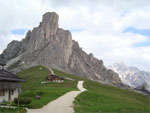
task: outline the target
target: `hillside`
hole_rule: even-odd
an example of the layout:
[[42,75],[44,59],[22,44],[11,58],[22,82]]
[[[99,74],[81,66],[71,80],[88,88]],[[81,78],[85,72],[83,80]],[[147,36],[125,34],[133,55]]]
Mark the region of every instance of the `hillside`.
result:
[[[32,67],[26,70],[22,71],[16,74],[19,76],[25,79],[27,81],[23,83],[22,84],[22,91],[20,95],[19,96],[24,98],[28,97],[27,98],[33,99],[32,100],[31,104],[25,106],[25,107],[30,108],[40,108],[48,103],[53,100],[57,98],[70,91],[74,90],[78,90],[76,86],[78,81],[81,78],[75,77],[77,76],[72,76],[72,75],[57,71],[56,69],[55,72],[57,75],[66,76],[71,76],[71,78],[74,78],[74,81],[67,80],[66,79],[64,83],[60,83],[60,84],[57,83],[41,84],[41,81],[44,81],[45,79],[49,74],[49,70],[46,68],[42,66],[35,66],[37,67]],[[0,113],[16,113],[17,109],[13,110],[5,109],[1,109],[0,107]],[[41,94],[41,99],[36,99],[35,96]]]
[[110,86],[104,85],[91,81],[89,81],[87,80],[84,86],[89,91],[83,93],[77,97],[74,103],[76,104],[75,109],[76,113],[89,113],[87,112],[96,113],[149,113],[150,111],[150,97],[147,97],[137,93],[125,90]]
[[[78,80],[84,80],[85,82],[84,86],[88,91],[85,92],[79,95],[76,99],[74,103],[75,103],[75,109],[76,113],[86,113],[90,112],[95,113],[97,112],[102,113],[148,113],[149,111],[149,98],[140,94],[133,92],[121,89],[116,87],[105,85],[89,80],[76,76],[54,69],[55,74],[64,77],[66,77],[74,79],[76,81],[66,80],[65,81],[65,82],[60,84],[54,83],[47,84],[41,85],[40,82],[43,81],[48,74],[48,70],[45,67],[41,66],[36,66],[38,67],[33,67],[29,69],[23,71],[17,74],[18,75],[28,81],[24,83],[22,83],[22,93],[19,95],[22,97],[29,97],[32,99],[32,103],[27,107],[33,108],[37,108],[41,107],[51,101],[68,92],[73,90],[77,90],[76,85]],[[39,92],[43,92],[42,98],[38,100],[36,99],[35,98],[35,94]]]
[[[28,106],[31,108],[38,108],[42,107],[42,106],[47,104],[48,102],[53,100],[66,93],[67,92],[74,90],[77,90],[76,83],[77,85],[77,78],[75,81],[65,80],[65,82],[63,83],[58,84],[58,83],[41,84],[41,81],[44,81],[47,76],[48,76],[48,72],[49,72],[45,67],[41,66],[36,66],[38,67],[33,67],[24,71],[21,72],[17,74],[19,76],[28,81],[22,84],[22,86],[23,92],[19,95],[22,97],[31,97],[33,99],[31,105]],[[35,93],[39,93],[38,92],[43,92],[42,99],[38,100],[39,99],[35,99]],[[64,74],[57,72],[55,73],[58,75],[62,74],[61,75],[63,76]]]

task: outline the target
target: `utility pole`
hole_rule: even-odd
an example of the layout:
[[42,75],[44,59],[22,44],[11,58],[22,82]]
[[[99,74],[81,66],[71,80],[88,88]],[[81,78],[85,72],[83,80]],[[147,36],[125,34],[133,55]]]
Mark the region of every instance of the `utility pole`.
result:
[[19,111],[19,87],[18,89],[18,113]]

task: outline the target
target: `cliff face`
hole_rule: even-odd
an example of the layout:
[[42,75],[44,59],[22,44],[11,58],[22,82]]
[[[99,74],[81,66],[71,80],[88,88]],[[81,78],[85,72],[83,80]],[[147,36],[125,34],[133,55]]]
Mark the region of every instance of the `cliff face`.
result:
[[69,30],[64,30],[58,27],[58,21],[59,17],[56,13],[52,12],[49,12],[45,14],[44,13],[42,21],[39,26],[34,28],[32,31],[28,31],[25,38],[21,42],[17,41],[12,41],[0,56],[0,59],[6,62],[7,63],[6,68],[12,70],[17,71],[37,65],[44,65],[74,74],[80,76],[84,77],[104,83],[112,85],[121,85],[122,83],[118,75],[118,74],[111,70],[106,69],[104,65],[103,66],[103,61],[96,58],[91,54],[88,55],[88,54],[81,49],[76,41],[72,40],[72,36]]

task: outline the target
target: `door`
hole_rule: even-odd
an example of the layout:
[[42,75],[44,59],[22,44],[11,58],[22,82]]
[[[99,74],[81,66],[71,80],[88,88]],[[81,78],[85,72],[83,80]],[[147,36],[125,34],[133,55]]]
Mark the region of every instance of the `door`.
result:
[[8,98],[10,102],[11,100],[11,90],[8,90]]

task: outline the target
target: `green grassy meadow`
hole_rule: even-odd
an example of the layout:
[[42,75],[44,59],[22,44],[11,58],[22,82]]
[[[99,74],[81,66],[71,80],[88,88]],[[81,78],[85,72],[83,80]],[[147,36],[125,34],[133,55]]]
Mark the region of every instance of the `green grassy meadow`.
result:
[[[38,67],[33,67],[24,71],[21,72],[17,74],[19,76],[25,79],[27,81],[23,83],[22,84],[22,91],[20,95],[22,97],[28,97],[32,99],[32,100],[31,104],[26,107],[33,108],[40,108],[48,103],[53,100],[61,96],[67,92],[74,90],[77,90],[76,83],[77,85],[77,81],[64,80],[66,81],[63,83],[55,83],[41,84],[41,81],[44,81],[45,79],[49,74],[49,73],[48,69],[42,66],[36,66]],[[42,93],[41,98],[42,99],[36,99],[35,96],[38,95],[40,94],[38,93]],[[59,75],[57,74],[63,75],[63,73],[59,73],[59,71],[55,71],[57,75]]]
[[[22,106],[21,104],[20,107],[35,108],[40,108],[47,104],[51,101],[54,100],[68,92],[74,90],[78,90],[76,84],[77,86],[78,79],[73,80],[75,81],[65,80],[65,82],[63,83],[57,83],[41,84],[41,81],[44,81],[45,79],[49,74],[49,70],[46,68],[42,66],[38,66],[22,71],[16,74],[20,77],[26,80],[26,82],[22,82],[21,84],[22,90],[19,96],[20,97],[27,98],[25,97],[32,99],[31,104]],[[2,108],[0,108],[0,113],[16,113],[18,109]],[[69,76],[69,74],[55,70],[53,71],[58,75],[65,76]],[[40,94],[41,92],[42,94],[40,99],[36,99],[35,97]],[[15,105],[13,102],[12,105]],[[76,78],[78,77],[73,77]],[[72,76],[71,74],[70,76]]]
[[[126,90],[121,89],[116,87],[105,85],[89,80],[76,76],[60,71],[53,69],[54,73],[59,76],[66,77],[74,79],[74,81],[69,80],[65,80],[65,82],[63,83],[57,83],[41,84],[41,81],[44,81],[46,77],[47,77],[49,73],[48,69],[42,66],[37,66],[23,71],[17,74],[19,76],[27,81],[22,83],[22,91],[19,96],[22,97],[27,97],[31,99],[33,101],[29,105],[24,107],[33,108],[40,108],[48,103],[53,100],[54,100],[67,92],[74,90],[78,90],[76,85],[79,80],[83,80],[85,81],[84,86],[88,91],[82,93],[77,97],[76,98],[74,102],[74,108],[76,113],[150,113],[150,98],[141,94],[140,94]],[[0,111],[0,113],[16,113],[16,111],[8,112],[7,110],[9,109],[3,109],[3,112]],[[41,99],[36,99],[35,96],[40,94],[42,91]]]
[[75,109],[76,113],[150,113],[150,97],[144,96],[144,95],[133,92],[126,90],[121,89],[116,87],[104,85],[88,80],[86,80],[84,84],[84,87],[89,90],[85,92],[84,92],[77,97],[76,98],[74,103],[75,105]]

